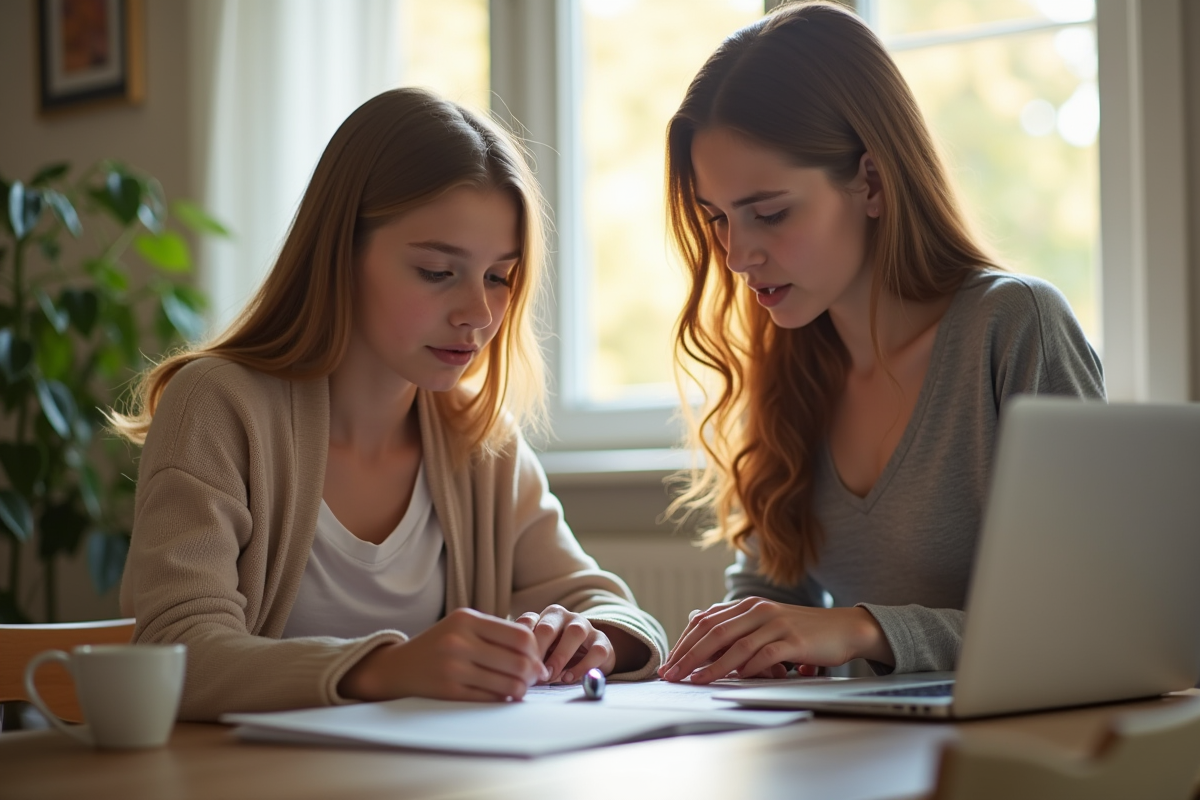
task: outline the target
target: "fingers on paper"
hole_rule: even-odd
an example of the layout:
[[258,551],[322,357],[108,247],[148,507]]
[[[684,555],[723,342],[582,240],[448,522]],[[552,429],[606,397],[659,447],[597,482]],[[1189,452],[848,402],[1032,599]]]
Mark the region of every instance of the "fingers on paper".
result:
[[718,656],[719,652],[727,648],[754,628],[753,620],[747,619],[748,608],[742,606],[747,601],[740,601],[734,604],[720,604],[694,617],[687,627],[660,670],[660,676],[668,680],[681,680],[702,665],[716,659],[725,657],[728,653]]

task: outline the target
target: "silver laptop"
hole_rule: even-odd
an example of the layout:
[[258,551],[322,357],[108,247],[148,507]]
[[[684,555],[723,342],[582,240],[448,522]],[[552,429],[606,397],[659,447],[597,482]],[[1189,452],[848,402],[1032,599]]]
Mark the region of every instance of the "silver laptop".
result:
[[966,627],[957,672],[920,673],[880,678],[791,682],[787,686],[735,690],[717,697],[751,707],[802,708],[850,713],[967,718],[1147,697],[1192,687],[1200,676],[1200,405],[1109,405],[1065,399],[1021,397],[1004,407],[991,489],[968,598]]

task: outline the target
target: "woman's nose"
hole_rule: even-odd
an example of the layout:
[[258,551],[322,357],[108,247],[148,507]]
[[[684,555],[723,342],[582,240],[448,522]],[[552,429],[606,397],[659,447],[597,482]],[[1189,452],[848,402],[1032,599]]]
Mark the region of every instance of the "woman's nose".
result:
[[457,327],[463,327],[474,330],[486,328],[492,322],[492,313],[487,301],[486,292],[482,287],[466,289],[465,295],[455,309],[451,317],[451,323]]
[[761,256],[756,252],[754,240],[742,231],[736,231],[732,225],[728,229],[725,239],[726,253],[726,267],[736,273],[744,272],[761,260]]

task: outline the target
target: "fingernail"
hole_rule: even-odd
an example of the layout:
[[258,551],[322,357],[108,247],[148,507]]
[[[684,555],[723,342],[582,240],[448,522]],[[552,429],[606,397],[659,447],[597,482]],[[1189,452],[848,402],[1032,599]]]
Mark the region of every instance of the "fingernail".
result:
[[567,683],[574,683],[574,677],[571,672],[565,672],[562,676],[562,682]]
[[548,668],[544,664],[540,666],[540,681],[549,681],[551,674]]
[[680,675],[680,670],[678,666],[672,666],[666,673],[663,677],[667,681],[674,680]]

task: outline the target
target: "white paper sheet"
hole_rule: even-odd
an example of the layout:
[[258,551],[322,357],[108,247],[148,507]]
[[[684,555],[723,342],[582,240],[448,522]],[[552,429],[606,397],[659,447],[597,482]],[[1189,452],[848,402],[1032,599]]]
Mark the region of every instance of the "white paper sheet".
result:
[[[489,703],[461,703],[415,698],[387,702],[258,714],[225,714],[220,721],[238,725],[238,736],[247,740],[339,745],[369,745],[490,755],[527,757],[668,736],[777,726],[809,718],[809,712],[726,710],[710,699],[708,687],[691,687],[693,692],[665,688],[674,685],[652,682],[640,684],[609,684],[605,700],[573,702],[572,697],[582,696],[579,687],[543,687],[531,702]],[[656,696],[660,703],[676,703],[675,707],[632,707],[638,693],[649,701]],[[640,691],[613,688],[643,686]],[[618,695],[625,700],[609,702]]]

